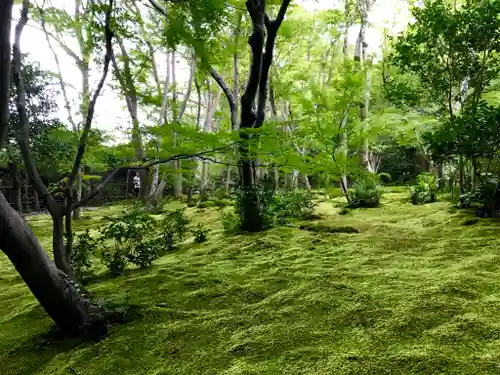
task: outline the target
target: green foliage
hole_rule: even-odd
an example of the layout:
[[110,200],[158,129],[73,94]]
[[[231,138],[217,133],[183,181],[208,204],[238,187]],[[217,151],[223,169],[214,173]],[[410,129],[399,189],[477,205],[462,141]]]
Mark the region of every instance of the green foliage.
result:
[[354,183],[351,189],[348,193],[350,202],[349,204],[349,208],[367,208],[378,207],[383,193],[383,189],[376,178],[369,176],[367,177],[363,177]]
[[225,233],[231,235],[237,234],[241,232],[241,221],[240,216],[233,212],[221,212],[220,217],[222,224]]
[[161,220],[159,228],[160,228],[159,245],[162,249],[166,249],[171,250],[178,246],[185,238],[189,230],[188,226],[189,224],[189,219],[186,215],[184,209],[179,209],[165,213],[163,219]]
[[103,243],[98,239],[94,239],[90,233],[89,229],[86,229],[84,232],[77,236],[77,238],[73,246],[70,262],[72,268],[78,278],[83,278],[92,274],[91,270],[92,266],[91,256],[97,254],[98,254],[100,246]]
[[151,266],[152,262],[157,259],[161,256],[161,252],[158,246],[158,242],[156,238],[147,238],[139,243],[135,246],[132,252],[127,255],[127,259],[132,263],[137,265],[142,268]]
[[490,178],[482,184],[478,185],[474,191],[465,193],[460,195],[460,203],[462,207],[467,208],[474,204],[479,204],[481,209],[481,216],[486,217],[498,217],[498,213],[500,212],[500,186],[497,180]]
[[273,197],[272,209],[278,223],[284,223],[286,219],[294,218],[299,219],[304,218],[311,215],[314,211],[316,204],[313,200],[312,194],[306,191],[296,190],[294,191],[284,191],[280,192]]
[[432,173],[422,173],[417,176],[417,185],[411,187],[410,192],[410,199],[413,205],[418,205],[430,203],[437,201],[438,187],[439,179]]
[[112,241],[112,246],[104,249],[101,253],[101,258],[103,262],[113,274],[121,274],[129,261],[141,265],[141,266],[157,258],[159,254],[152,244],[150,237],[154,234],[155,220],[150,216],[137,207],[132,208],[123,212],[123,216],[115,218],[109,218],[110,224],[101,231],[103,240]]
[[223,207],[230,206],[231,205],[231,201],[227,199],[212,199],[214,200],[210,200],[215,204],[215,206],[219,207]]
[[213,201],[209,200],[207,201],[201,202],[198,204],[198,208],[209,208],[217,206],[215,205],[217,204]]
[[207,241],[209,233],[212,231],[208,228],[202,223],[198,223],[195,227],[191,229],[192,234],[194,235],[195,241],[197,243],[202,243]]

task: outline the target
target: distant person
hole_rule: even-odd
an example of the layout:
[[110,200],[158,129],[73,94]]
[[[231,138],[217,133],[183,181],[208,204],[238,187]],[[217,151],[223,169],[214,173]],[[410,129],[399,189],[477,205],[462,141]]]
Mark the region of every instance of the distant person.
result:
[[136,174],[133,178],[133,188],[134,194],[136,197],[140,197],[139,196],[141,185],[140,177],[138,172],[136,172]]

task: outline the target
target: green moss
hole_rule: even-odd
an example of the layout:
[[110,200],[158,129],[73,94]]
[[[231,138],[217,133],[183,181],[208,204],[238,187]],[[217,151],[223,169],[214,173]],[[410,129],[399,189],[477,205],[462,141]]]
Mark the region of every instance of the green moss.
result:
[[[187,243],[181,250],[169,253],[150,268],[126,270],[123,276],[116,278],[100,275],[87,285],[91,292],[115,305],[137,305],[139,316],[132,322],[112,328],[110,337],[98,343],[76,345],[74,341],[48,341],[44,336],[53,324],[31,295],[7,259],[0,254],[0,374],[17,375],[198,374],[335,374],[341,375],[404,374],[498,374],[498,354],[500,347],[500,286],[499,223],[483,219],[470,226],[463,225],[471,216],[460,211],[450,213],[446,201],[420,206],[399,203],[406,193],[391,193],[384,196],[381,208],[357,210],[342,217],[334,205],[343,202],[343,198],[319,204],[318,211],[322,219],[314,223],[329,228],[352,227],[361,231],[355,235],[330,235],[289,227],[278,228],[254,235],[222,236],[218,210],[208,208],[202,213],[190,210],[194,222],[202,222],[214,231],[207,242],[200,244]],[[50,218],[43,216],[29,220],[44,246],[50,248]],[[94,219],[76,223],[76,232],[88,227],[96,229],[103,225],[101,217],[120,212],[120,207],[87,213]]]

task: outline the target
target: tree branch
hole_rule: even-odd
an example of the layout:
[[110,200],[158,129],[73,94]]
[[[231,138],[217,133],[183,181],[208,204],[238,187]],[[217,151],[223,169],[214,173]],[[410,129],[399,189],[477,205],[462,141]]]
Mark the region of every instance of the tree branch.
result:
[[292,0],[283,0],[277,17],[275,20],[271,21],[267,15],[265,15],[267,34],[267,38],[265,47],[265,51],[262,62],[262,68],[259,85],[259,91],[257,113],[255,125],[256,128],[261,127],[264,123],[268,92],[268,86],[269,71],[272,64],[274,48],[278,30],[284,19],[286,11],[291,1]]
[[157,3],[155,0],[148,0],[149,2],[155,10],[166,17],[168,17],[168,11]]
[[91,100],[89,104],[84,129],[82,135],[81,135],[75,160],[72,170],[68,179],[68,187],[72,187],[78,173],[84,155],[87,142],[95,110],[95,105],[104,85],[107,76],[112,55],[112,45],[113,33],[110,28],[113,5],[113,0],[109,0],[108,7],[106,11],[105,28],[106,50],[104,61],[103,73]]
[[79,201],[74,203],[71,210],[74,210],[85,205],[100,193],[100,192],[119,172],[127,170],[145,170],[150,168],[155,165],[167,163],[173,161],[192,158],[199,157],[214,152],[227,150],[230,146],[225,147],[217,148],[197,153],[191,154],[179,154],[169,157],[151,161],[143,165],[133,166],[124,166],[116,168],[104,176],[93,190]]
[[231,126],[233,130],[237,130],[237,106],[236,99],[222,76],[211,66],[210,66],[209,70],[210,74],[220,87],[224,93],[227,99],[230,108],[231,120]]
[[[248,42],[252,51],[252,58],[249,77],[247,85],[241,99],[241,128],[252,128],[255,122],[255,114],[253,109],[259,85],[262,69],[263,51],[265,36],[264,26],[265,6],[265,1],[262,0],[255,3],[255,0],[247,0],[245,4],[252,20],[253,30]],[[242,133],[243,139],[249,136]]]

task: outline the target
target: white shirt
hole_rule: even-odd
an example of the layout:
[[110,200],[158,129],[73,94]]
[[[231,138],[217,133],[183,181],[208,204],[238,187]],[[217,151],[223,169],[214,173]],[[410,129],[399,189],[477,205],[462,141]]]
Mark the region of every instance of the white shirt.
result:
[[140,188],[141,184],[140,179],[140,177],[136,175],[136,176],[133,177],[133,180],[134,188]]

